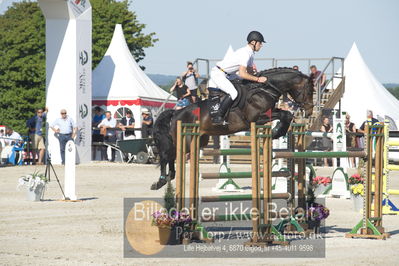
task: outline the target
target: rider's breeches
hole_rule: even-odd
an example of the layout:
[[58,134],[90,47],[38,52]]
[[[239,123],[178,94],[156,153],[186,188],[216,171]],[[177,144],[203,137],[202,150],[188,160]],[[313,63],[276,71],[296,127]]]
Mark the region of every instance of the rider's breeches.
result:
[[209,87],[219,88],[220,89],[225,92],[231,96],[232,100],[235,100],[238,95],[237,91],[231,82],[227,79],[226,74],[219,69],[215,67],[213,67],[210,74]]

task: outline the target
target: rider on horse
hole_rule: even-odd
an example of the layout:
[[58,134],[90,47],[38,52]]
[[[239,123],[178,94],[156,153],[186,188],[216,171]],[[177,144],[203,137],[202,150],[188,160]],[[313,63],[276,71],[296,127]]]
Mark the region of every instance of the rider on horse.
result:
[[262,34],[257,31],[251,31],[247,37],[248,44],[244,47],[239,49],[227,56],[221,61],[217,63],[215,67],[212,68],[210,75],[209,88],[217,88],[228,94],[219,105],[219,101],[215,102],[211,108],[210,112],[212,119],[212,123],[215,125],[220,125],[225,123],[224,118],[227,111],[238,95],[237,91],[234,86],[229,80],[233,79],[237,71],[239,78],[262,83],[267,81],[267,77],[257,77],[248,73],[248,68],[253,67],[253,60],[254,53],[259,51],[265,42]]

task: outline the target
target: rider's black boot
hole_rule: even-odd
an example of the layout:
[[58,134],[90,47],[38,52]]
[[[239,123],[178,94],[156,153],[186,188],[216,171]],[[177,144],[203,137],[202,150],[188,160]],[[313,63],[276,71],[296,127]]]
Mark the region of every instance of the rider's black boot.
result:
[[227,124],[224,120],[226,113],[233,102],[233,101],[230,95],[226,95],[226,96],[220,104],[218,112],[213,118],[212,116],[212,121],[213,125],[225,125]]

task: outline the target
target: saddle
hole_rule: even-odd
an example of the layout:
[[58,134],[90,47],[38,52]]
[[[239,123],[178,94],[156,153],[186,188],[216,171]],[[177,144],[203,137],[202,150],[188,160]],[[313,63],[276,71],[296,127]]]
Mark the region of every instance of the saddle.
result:
[[[231,82],[237,90],[238,94],[237,98],[234,100],[231,106],[229,111],[233,111],[236,109],[242,110],[245,106],[246,102],[246,100],[250,98],[255,94],[261,92],[261,90],[254,88],[247,88],[246,85],[251,82],[249,81],[244,80],[240,80],[236,79],[238,80],[232,80]],[[208,102],[207,104],[208,110],[211,110],[212,106],[213,106],[223,99],[223,98],[228,94],[218,88],[208,87],[209,94],[208,98]]]

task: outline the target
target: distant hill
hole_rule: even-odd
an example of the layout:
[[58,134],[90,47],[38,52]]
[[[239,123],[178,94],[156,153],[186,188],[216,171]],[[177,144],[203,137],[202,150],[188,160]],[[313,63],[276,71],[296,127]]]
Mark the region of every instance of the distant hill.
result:
[[178,75],[172,75],[154,74],[147,74],[148,77],[156,84],[161,87],[167,86],[172,84],[175,80],[177,76]]
[[384,86],[384,87],[388,89],[390,88],[394,88],[399,87],[399,84],[397,83],[386,83],[382,85]]

